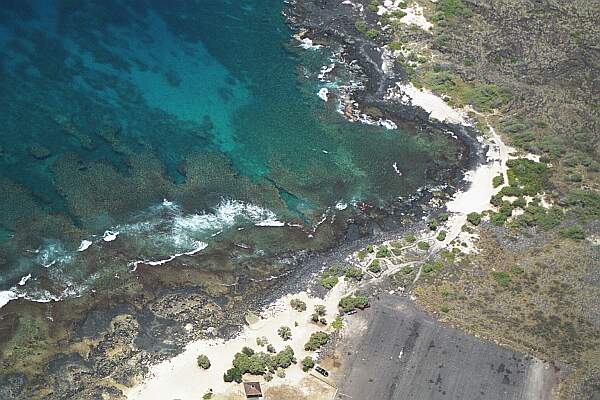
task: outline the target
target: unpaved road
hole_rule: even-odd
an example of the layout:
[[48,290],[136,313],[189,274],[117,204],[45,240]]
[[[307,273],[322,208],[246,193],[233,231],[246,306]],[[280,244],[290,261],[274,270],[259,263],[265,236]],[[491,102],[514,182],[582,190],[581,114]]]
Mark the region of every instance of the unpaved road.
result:
[[455,329],[443,325],[420,311],[409,300],[382,294],[369,310],[349,317],[349,332],[357,332],[341,342],[342,367],[338,380],[339,392],[336,399],[385,400],[427,400],[436,399],[451,400],[455,399],[476,400],[549,400],[552,388],[556,382],[554,368],[545,366],[541,361],[475,338]]

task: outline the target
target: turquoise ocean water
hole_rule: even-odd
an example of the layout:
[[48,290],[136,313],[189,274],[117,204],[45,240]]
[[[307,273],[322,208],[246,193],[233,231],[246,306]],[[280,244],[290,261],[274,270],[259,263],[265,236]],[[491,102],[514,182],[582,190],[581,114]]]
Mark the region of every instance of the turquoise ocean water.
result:
[[[281,13],[284,3],[273,0],[220,1],[106,0],[5,0],[0,10],[0,287],[0,304],[18,296],[40,301],[84,294],[110,269],[133,270],[138,260],[157,267],[178,257],[191,257],[210,249],[218,238],[228,235],[252,244],[261,254],[302,248],[314,236],[310,232],[326,213],[339,212],[340,218],[352,216],[354,202],[365,201],[382,207],[432,182],[430,169],[455,166],[460,148],[448,138],[350,123],[316,95],[322,83],[316,78],[320,67],[329,63],[331,49],[304,50],[294,41]],[[256,239],[252,237],[276,235],[287,239]],[[403,173],[400,178],[392,167],[394,163]],[[288,234],[297,225],[302,233]],[[313,240],[329,241],[333,235]]]

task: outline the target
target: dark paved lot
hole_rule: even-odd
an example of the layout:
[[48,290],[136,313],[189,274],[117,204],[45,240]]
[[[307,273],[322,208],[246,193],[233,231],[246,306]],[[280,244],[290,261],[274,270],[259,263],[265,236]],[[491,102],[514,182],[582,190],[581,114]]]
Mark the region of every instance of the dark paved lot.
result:
[[542,400],[550,398],[550,392],[555,380],[553,368],[545,367],[543,363],[532,358],[475,338],[455,329],[444,326],[418,310],[408,300],[386,295],[373,303],[372,309],[349,318],[350,329],[364,333],[345,340],[343,346],[343,362],[345,366],[343,376],[339,378],[339,393],[336,399],[386,400],[431,399],[499,400],[528,399]]

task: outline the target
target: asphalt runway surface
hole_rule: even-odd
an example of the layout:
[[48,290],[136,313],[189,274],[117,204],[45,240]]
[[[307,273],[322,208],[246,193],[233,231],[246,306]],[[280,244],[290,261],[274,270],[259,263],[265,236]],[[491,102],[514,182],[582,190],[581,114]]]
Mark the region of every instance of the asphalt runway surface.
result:
[[472,400],[543,400],[550,399],[552,389],[556,382],[555,369],[536,359],[479,339],[442,324],[417,309],[408,299],[383,294],[378,300],[374,300],[370,309],[348,317],[349,331],[359,333],[344,339],[341,345],[343,370],[338,380],[339,391],[335,399],[388,400],[428,400],[432,399],[449,400],[459,399]]

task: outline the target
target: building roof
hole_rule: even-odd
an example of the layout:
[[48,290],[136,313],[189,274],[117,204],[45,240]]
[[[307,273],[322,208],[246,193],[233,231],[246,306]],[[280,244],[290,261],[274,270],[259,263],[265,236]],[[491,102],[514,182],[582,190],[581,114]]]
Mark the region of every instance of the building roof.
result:
[[261,388],[260,383],[256,382],[245,382],[243,383],[246,396],[247,397],[258,397],[262,396],[262,392]]

